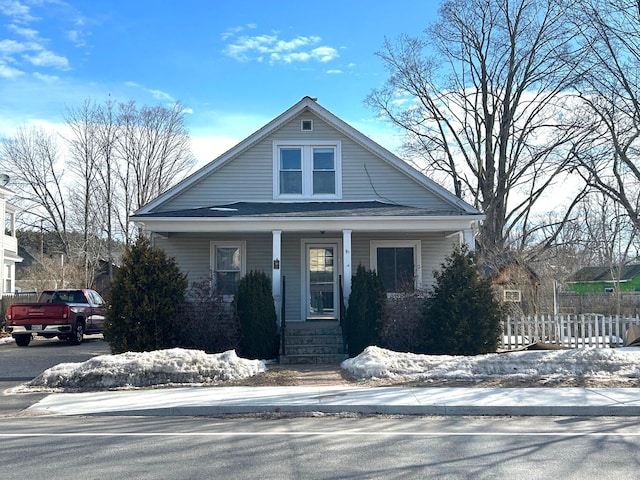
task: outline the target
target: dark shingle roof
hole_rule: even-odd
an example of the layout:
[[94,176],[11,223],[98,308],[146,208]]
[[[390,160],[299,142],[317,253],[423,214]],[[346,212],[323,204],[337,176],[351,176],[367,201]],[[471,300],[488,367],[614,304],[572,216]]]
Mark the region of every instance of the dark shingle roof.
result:
[[321,217],[388,216],[422,216],[461,215],[465,212],[436,210],[383,203],[375,201],[367,202],[268,202],[262,203],[242,202],[191,209],[158,212],[136,215],[137,218],[161,218],[165,217],[204,218],[259,217]]
[[[567,282],[571,283],[592,282],[611,282],[615,280],[612,275],[612,271],[610,267],[597,266],[595,267],[585,267],[581,269],[569,278]],[[627,281],[631,280],[640,274],[640,264],[633,265],[627,265],[622,267],[619,281]]]

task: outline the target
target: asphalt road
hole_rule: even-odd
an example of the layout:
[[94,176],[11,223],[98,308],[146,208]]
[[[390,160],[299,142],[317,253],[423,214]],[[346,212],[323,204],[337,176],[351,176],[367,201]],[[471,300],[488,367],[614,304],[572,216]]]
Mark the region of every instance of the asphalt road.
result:
[[41,478],[67,480],[71,472],[74,479],[107,479],[124,478],[147,479],[345,479],[400,478],[407,479],[441,478],[462,479],[506,478],[521,479],[582,479],[616,480],[637,478],[639,466],[640,422],[639,418],[503,417],[372,417],[350,416],[289,417],[273,416],[265,417],[153,417],[42,417],[0,418],[0,435],[5,461],[0,474],[3,479]]
[[6,395],[4,392],[8,389],[26,382],[38,376],[45,370],[60,363],[75,362],[83,362],[95,356],[109,353],[109,345],[103,340],[102,335],[92,335],[86,336],[82,345],[74,346],[57,339],[47,339],[35,338],[28,347],[19,347],[14,344],[0,344],[0,417],[14,415],[33,404],[46,395],[42,394]]

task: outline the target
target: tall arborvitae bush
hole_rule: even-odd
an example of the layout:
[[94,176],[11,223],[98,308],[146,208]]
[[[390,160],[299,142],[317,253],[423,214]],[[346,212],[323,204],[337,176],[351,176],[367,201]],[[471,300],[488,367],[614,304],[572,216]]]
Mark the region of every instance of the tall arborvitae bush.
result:
[[239,352],[243,357],[253,359],[270,359],[277,358],[279,351],[279,338],[277,328],[277,319],[270,277],[262,271],[251,271],[240,280],[234,301],[239,321],[241,333]]
[[113,284],[107,298],[109,306],[106,317],[105,336],[113,353],[119,353],[129,351],[148,351],[175,347],[177,343],[177,330],[181,327],[180,323],[187,282],[186,276],[181,273],[173,258],[168,258],[164,251],[151,245],[146,237],[140,236],[132,246],[126,248],[121,268],[116,272]]
[[434,272],[435,285],[427,300],[423,313],[423,353],[435,354],[472,355],[493,352],[497,349],[503,315],[502,306],[495,296],[490,280],[479,275],[475,252],[469,252],[466,246],[455,248],[453,252],[445,261],[440,271]]
[[352,279],[352,286],[348,301],[348,306],[345,320],[346,324],[348,351],[350,357],[358,356],[367,346],[377,345],[379,340],[379,331],[385,304],[386,295],[381,280],[375,271],[369,270],[363,266],[359,265]]

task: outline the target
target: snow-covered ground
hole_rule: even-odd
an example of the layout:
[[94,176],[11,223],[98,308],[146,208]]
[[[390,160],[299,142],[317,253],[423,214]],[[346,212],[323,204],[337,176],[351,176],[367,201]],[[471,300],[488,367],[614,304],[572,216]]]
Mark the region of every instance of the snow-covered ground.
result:
[[[586,348],[569,350],[535,351],[524,351],[474,356],[442,356],[401,353],[369,346],[363,353],[342,363],[341,367],[357,379],[396,378],[426,382],[440,380],[485,380],[503,377],[525,381],[530,380],[583,377],[606,382],[637,381],[640,377],[640,347],[609,349]],[[183,385],[212,385],[249,377],[265,371],[269,362],[239,358],[233,351],[216,354],[207,354],[201,351],[176,348],[158,351],[97,356],[85,362],[59,364],[47,370],[30,382],[14,389],[15,392],[52,391],[71,391],[91,389],[127,389]]]

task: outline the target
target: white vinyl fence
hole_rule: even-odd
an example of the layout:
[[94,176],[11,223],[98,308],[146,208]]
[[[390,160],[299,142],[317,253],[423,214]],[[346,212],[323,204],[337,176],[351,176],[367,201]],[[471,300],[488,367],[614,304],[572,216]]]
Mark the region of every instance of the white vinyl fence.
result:
[[503,337],[502,348],[506,350],[516,349],[539,342],[555,344],[567,347],[580,348],[584,347],[607,348],[621,347],[624,343],[625,332],[631,324],[640,324],[640,316],[630,317],[608,316],[597,314],[582,314],[578,315],[546,315],[522,317],[508,317],[503,324]]

